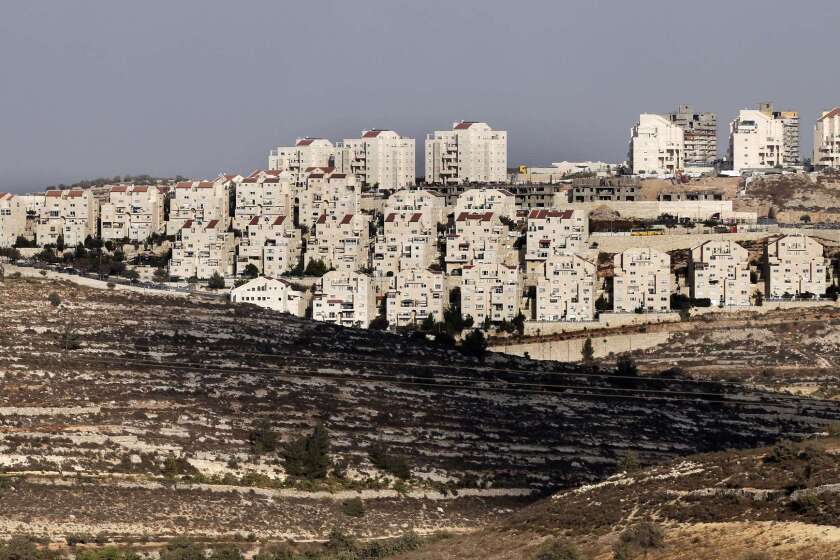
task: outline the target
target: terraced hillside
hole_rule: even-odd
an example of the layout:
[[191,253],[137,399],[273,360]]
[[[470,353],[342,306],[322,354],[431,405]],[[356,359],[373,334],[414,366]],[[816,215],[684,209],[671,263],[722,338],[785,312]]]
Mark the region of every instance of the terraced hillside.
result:
[[[483,362],[409,337],[331,327],[249,307],[81,287],[61,281],[7,278],[0,286],[0,464],[3,473],[0,533],[27,532],[58,538],[73,532],[106,532],[121,536],[253,534],[261,538],[321,539],[334,525],[368,538],[407,531],[466,530],[500,519],[539,493],[601,479],[632,451],[647,463],[696,452],[753,446],[813,434],[840,417],[837,402],[811,400],[674,377],[625,378],[568,365],[492,355]],[[313,482],[288,478],[276,449],[260,443],[276,435],[282,443],[306,433],[320,420],[329,432],[334,469],[327,478]],[[370,462],[373,448],[408,462],[412,477],[406,482]],[[365,515],[348,514],[347,501],[363,497]]]

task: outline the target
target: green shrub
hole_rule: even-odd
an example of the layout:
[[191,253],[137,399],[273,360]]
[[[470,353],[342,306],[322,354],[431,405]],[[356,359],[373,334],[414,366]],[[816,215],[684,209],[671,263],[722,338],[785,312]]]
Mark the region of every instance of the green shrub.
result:
[[375,467],[388,473],[402,480],[406,480],[411,478],[411,467],[406,457],[394,454],[386,447],[376,442],[371,448],[369,452],[369,459]]
[[365,509],[363,501],[359,498],[354,498],[347,500],[342,503],[342,510],[344,514],[350,517],[355,517],[360,518],[365,515]]
[[55,292],[50,292],[48,296],[48,301],[49,301],[51,305],[56,307],[60,305],[62,301],[61,300],[60,296]]
[[618,543],[613,548],[615,560],[626,560],[634,557],[639,554],[644,553],[663,546],[665,533],[664,529],[659,525],[649,521],[643,521],[630,527],[621,533]]
[[293,439],[286,443],[281,450],[281,454],[287,474],[292,477],[310,479],[322,479],[326,477],[331,464],[329,454],[330,448],[329,435],[323,424],[319,422],[310,434]]
[[572,543],[554,539],[542,545],[534,557],[534,560],[584,560],[584,556],[580,552]]

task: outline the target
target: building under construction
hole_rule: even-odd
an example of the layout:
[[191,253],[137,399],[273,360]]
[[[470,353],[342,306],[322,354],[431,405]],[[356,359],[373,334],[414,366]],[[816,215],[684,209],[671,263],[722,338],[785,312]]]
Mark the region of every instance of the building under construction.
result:
[[717,121],[716,114],[711,112],[695,113],[690,105],[680,105],[675,112],[664,115],[672,123],[682,128],[684,132],[684,161],[686,167],[695,166],[711,166],[717,158]]

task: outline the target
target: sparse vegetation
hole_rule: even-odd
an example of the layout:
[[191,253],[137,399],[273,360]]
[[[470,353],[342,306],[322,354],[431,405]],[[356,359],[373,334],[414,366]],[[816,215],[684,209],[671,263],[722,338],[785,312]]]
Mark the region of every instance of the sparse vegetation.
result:
[[542,545],[534,557],[534,560],[585,560],[584,555],[572,544],[562,540],[553,539]]
[[329,454],[330,448],[329,435],[324,425],[319,422],[310,434],[294,438],[282,446],[281,453],[285,469],[289,476],[307,479],[322,479],[327,476],[331,463]]

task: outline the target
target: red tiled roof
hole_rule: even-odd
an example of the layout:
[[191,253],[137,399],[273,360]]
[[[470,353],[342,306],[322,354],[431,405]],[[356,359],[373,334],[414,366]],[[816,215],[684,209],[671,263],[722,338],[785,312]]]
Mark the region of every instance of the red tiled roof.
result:
[[135,186],[132,188],[132,192],[148,192],[148,187],[146,186]]
[[206,227],[206,229],[215,229],[216,225],[218,224],[218,220],[214,220],[216,219],[212,220],[211,220]]
[[255,216],[250,220],[249,225],[253,226],[259,224],[259,217]]
[[573,214],[573,210],[563,210],[563,211],[543,209],[535,209],[530,212],[528,219],[537,219],[554,218],[567,219],[571,218]]
[[15,195],[11,193],[4,193],[0,192],[0,200],[10,200],[16,197],[15,196]]
[[409,221],[413,223],[416,222],[417,222],[421,219],[422,215],[422,213],[414,213],[411,217]]
[[315,140],[312,138],[303,138],[305,139],[300,139],[296,142],[296,146],[307,146],[311,144]]
[[123,193],[127,192],[128,188],[125,186],[114,186],[110,188],[110,193]]
[[491,220],[493,216],[492,212],[479,213],[461,212],[458,216],[456,221],[462,222],[468,220],[474,220],[487,221]]
[[193,220],[189,219],[188,220],[187,219],[182,227],[182,229],[187,229],[191,228],[193,224]]
[[157,189],[159,193],[163,193],[164,194],[168,192],[169,192],[170,188],[167,186],[157,186]]
[[214,184],[212,182],[208,181],[200,181],[196,186],[196,188],[213,188]]
[[273,225],[278,226],[283,224],[286,218],[286,216],[285,215],[281,215],[277,217]]
[[339,179],[346,178],[347,175],[342,173],[334,173],[331,175],[331,179]]
[[835,108],[819,118],[818,121],[822,121],[822,120],[835,117],[840,116],[840,107],[835,107]]
[[394,222],[396,217],[396,214],[394,213],[390,213],[385,219],[384,221],[387,222]]
[[464,121],[460,121],[454,128],[456,130],[465,130],[469,128],[473,124],[475,124],[475,122]]
[[305,172],[309,173],[317,171],[321,171],[323,173],[331,173],[336,169],[331,166],[311,166],[306,168]]
[[327,216],[325,215],[327,214],[323,214],[318,218],[317,222],[318,224],[322,224],[326,223]]
[[61,191],[59,190],[49,190],[44,194],[48,197],[60,197],[61,195]]
[[77,198],[83,196],[83,191],[79,190],[72,190],[74,191],[69,191],[67,194],[68,197]]
[[185,182],[180,182],[176,184],[175,188],[178,189],[187,189],[192,188],[194,182],[190,181],[183,181]]
[[343,225],[348,224],[352,221],[353,217],[353,214],[346,214],[342,219],[341,224]]
[[375,129],[374,130],[370,130],[365,132],[362,136],[362,138],[374,138],[378,136],[384,130]]
[[337,299],[330,299],[326,302],[329,304],[342,304],[343,302],[343,300]]

